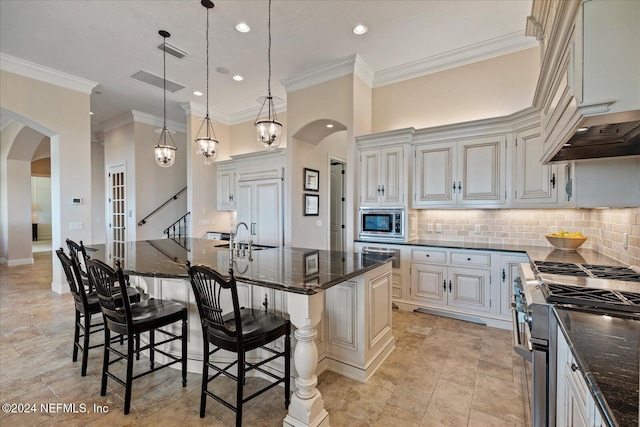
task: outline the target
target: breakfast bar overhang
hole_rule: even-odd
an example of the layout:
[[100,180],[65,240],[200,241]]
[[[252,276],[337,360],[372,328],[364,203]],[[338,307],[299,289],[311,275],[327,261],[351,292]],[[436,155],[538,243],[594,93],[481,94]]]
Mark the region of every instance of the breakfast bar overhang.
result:
[[119,260],[131,283],[150,297],[175,300],[186,305],[189,315],[188,370],[201,373],[202,350],[203,346],[198,312],[186,269],[186,260],[193,264],[204,264],[224,274],[232,267],[236,276],[241,306],[272,310],[289,317],[295,329],[293,342],[293,360],[294,390],[283,426],[329,426],[329,417],[320,393],[316,388],[318,373],[327,369],[365,383],[395,348],[391,317],[391,258],[369,257],[354,253],[287,247],[247,250],[235,255],[226,246],[224,241],[189,238],[128,242],[112,247],[94,245],[88,254],[113,266]]

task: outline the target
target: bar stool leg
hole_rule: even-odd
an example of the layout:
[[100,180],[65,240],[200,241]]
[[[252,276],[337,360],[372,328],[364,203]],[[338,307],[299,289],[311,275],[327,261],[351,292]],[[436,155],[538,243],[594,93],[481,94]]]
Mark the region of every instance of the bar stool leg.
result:
[[78,351],[79,342],[80,328],[80,324],[81,320],[80,313],[77,309],[75,315],[75,319],[74,342],[72,358],[72,361],[75,362],[77,361]]
[[104,349],[103,364],[101,386],[101,391],[100,396],[106,396],[107,380],[107,375],[109,364],[110,342],[111,342],[110,337],[110,330],[105,327],[104,332],[105,330],[104,337]]
[[209,344],[208,340],[204,340],[203,371],[201,385],[201,393],[200,414],[200,418],[204,418],[206,410],[206,400],[207,396],[206,393],[208,385],[208,381],[209,371],[208,366],[210,354],[209,353]]
[[129,414],[130,408],[132,389],[133,366],[134,360],[134,338],[131,334],[127,334],[127,366],[125,388],[125,402],[124,413],[125,415]]
[[91,323],[92,319],[91,314],[82,316],[84,317],[84,335],[83,346],[82,350],[83,350],[82,358],[81,376],[86,376],[87,366],[88,362],[89,348],[89,342],[91,330]]

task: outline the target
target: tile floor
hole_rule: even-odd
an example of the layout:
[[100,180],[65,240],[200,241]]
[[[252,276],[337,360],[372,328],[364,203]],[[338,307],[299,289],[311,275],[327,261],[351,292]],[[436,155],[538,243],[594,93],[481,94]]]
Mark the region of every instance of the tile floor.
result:
[[[184,425],[229,426],[234,425],[234,414],[212,399],[208,399],[206,419],[199,419],[199,374],[189,374],[187,388],[181,388],[179,371],[171,369],[162,370],[134,382],[131,413],[125,417],[122,413],[124,389],[110,380],[106,397],[99,396],[102,349],[91,350],[87,377],[80,377],[80,362],[73,363],[71,359],[74,309],[70,294],[60,296],[51,292],[51,252],[34,253],[35,265],[0,267],[0,404],[36,404],[36,413],[22,414],[0,413],[0,426],[61,425],[159,426]],[[393,318],[396,349],[370,381],[363,384],[327,371],[320,375],[318,388],[322,393],[332,426],[512,426],[524,426],[521,374],[521,360],[512,352],[510,332],[461,321],[423,314],[394,311]],[[244,413],[244,426],[281,426],[285,415],[282,388],[277,387],[247,404]],[[57,413],[42,413],[40,405],[56,403],[75,404],[79,413],[66,413],[60,408]],[[218,385],[232,396],[234,388],[227,383]],[[262,380],[250,377],[247,387],[252,387]],[[101,413],[99,407],[107,408],[107,413]]]

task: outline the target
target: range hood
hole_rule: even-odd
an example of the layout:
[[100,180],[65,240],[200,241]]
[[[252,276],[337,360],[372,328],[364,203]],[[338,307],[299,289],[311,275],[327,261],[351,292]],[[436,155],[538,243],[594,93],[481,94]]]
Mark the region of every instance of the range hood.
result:
[[598,158],[640,155],[640,110],[628,112],[588,117],[583,118],[572,135],[563,145],[551,160],[552,162]]

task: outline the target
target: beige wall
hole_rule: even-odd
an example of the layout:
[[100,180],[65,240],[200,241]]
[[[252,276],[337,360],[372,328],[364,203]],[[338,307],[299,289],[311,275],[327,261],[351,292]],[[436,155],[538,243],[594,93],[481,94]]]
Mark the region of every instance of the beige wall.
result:
[[408,127],[422,128],[507,115],[531,106],[540,68],[539,48],[532,48],[404,81],[373,89],[372,103],[373,133]]
[[[63,202],[74,197],[81,197],[86,201],[91,201],[91,188],[90,115],[90,95],[0,70],[0,106],[11,113],[12,118],[21,121],[45,135],[51,137],[52,217],[52,247],[60,247],[65,237],[77,240],[91,241],[91,204],[73,205]],[[52,289],[59,292],[66,291],[61,268],[52,253],[53,269]],[[84,226],[78,230],[69,230],[70,222],[81,222]],[[24,221],[30,224],[30,215]]]
[[91,147],[91,154],[92,164],[91,173],[92,195],[91,199],[92,211],[93,244],[105,244],[107,229],[105,223],[105,205],[106,201],[105,190],[106,179],[105,168],[104,143],[92,142]]
[[[512,209],[489,210],[418,210],[418,224],[419,238],[434,240],[479,243],[550,246],[544,236],[548,233],[564,230],[575,232],[579,231],[590,237],[582,247],[597,250],[624,263],[640,266],[640,208],[628,209]],[[427,232],[428,223],[442,224],[442,233]],[[629,233],[629,247],[625,250],[622,245],[622,233]],[[474,234],[475,224],[481,224],[482,234]]]

